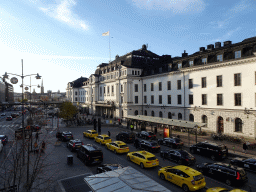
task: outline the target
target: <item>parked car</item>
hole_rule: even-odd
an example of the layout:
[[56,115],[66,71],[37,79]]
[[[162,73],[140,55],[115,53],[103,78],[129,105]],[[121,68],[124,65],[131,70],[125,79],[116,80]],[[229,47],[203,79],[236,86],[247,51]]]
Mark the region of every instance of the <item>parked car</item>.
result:
[[158,152],[160,151],[160,147],[157,142],[153,141],[142,140],[140,141],[139,139],[135,139],[134,145],[137,149],[138,148],[151,152]]
[[227,185],[242,184],[248,182],[247,174],[246,173],[243,168],[240,168],[229,164],[223,163],[203,163],[197,165],[197,169],[204,174],[209,176],[213,178],[221,181],[226,183]]
[[11,116],[7,116],[6,119],[6,121],[12,121],[12,117]]
[[56,138],[57,138],[62,141],[68,141],[73,139],[73,136],[71,132],[69,131],[65,131],[63,132],[57,132],[56,134]]
[[230,164],[247,169],[252,171],[256,171],[256,159],[254,158],[243,158],[237,157],[233,159],[230,162]]
[[177,165],[179,166],[169,166],[159,169],[158,174],[158,175],[161,179],[169,181],[177,185],[182,188],[185,192],[192,191],[197,191],[201,189],[205,188],[206,184],[205,179],[201,172],[198,171],[186,166],[182,165]]
[[116,140],[118,140],[122,141],[126,143],[133,143],[135,139],[135,133],[131,132],[121,132],[116,135]]
[[226,188],[218,187],[213,187],[215,188],[210,188],[205,191],[208,192],[247,192],[247,191],[240,189],[236,189],[230,190]]
[[1,140],[3,145],[6,145],[8,142],[8,136],[6,135],[0,135],[0,140]]
[[181,140],[180,138],[174,137],[167,137],[169,138],[158,139],[158,143],[161,145],[164,145],[169,146],[173,148],[181,148],[184,144]]
[[97,173],[101,173],[115,170],[122,168],[123,168],[123,166],[119,164],[102,164],[104,165],[99,165],[101,166],[97,167]]
[[159,161],[154,154],[150,153],[146,151],[134,151],[136,152],[131,152],[127,154],[127,160],[130,161],[131,161],[139,165],[142,169],[145,168],[154,167],[159,166]]
[[188,152],[185,150],[165,150],[160,152],[160,156],[164,158],[165,159],[172,160],[170,161],[175,161],[179,164],[187,165],[191,165],[195,164],[196,160],[196,158]]
[[90,144],[85,144],[87,145],[82,145],[77,152],[77,157],[81,159],[86,165],[93,164],[97,164],[102,162],[103,160],[103,153],[101,149],[94,145]]
[[83,144],[84,143],[80,141],[82,140],[76,139],[74,140],[70,140],[67,144],[67,148],[68,148],[72,151],[77,151]]
[[12,113],[11,116],[12,118],[16,118],[17,116],[17,114],[16,113]]
[[142,131],[136,134],[136,136],[140,138],[147,139],[156,139],[156,135],[152,132],[150,131],[146,132],[148,131]]
[[221,159],[227,158],[228,154],[228,149],[225,145],[221,144],[211,143],[206,141],[204,142],[200,142],[194,145],[190,146],[190,152],[193,154],[197,153],[205,156],[209,156],[212,160]]
[[129,147],[126,145],[127,144],[121,141],[112,141],[114,142],[107,143],[105,144],[107,149],[114,151],[116,153],[125,153],[129,152]]
[[6,114],[4,113],[2,113],[1,116],[6,116]]

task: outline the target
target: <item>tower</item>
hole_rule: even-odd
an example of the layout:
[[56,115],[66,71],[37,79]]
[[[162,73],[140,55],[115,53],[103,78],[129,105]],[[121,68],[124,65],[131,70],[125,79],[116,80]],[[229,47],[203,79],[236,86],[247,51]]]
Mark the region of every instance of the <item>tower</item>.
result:
[[43,80],[42,78],[41,89],[41,94],[44,94],[44,88],[43,84]]

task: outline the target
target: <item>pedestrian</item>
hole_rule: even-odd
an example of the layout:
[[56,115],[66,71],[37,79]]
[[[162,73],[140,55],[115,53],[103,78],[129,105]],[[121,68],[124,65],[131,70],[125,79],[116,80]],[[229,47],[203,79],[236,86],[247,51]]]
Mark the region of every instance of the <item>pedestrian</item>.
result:
[[42,146],[41,151],[42,152],[44,153],[45,147],[45,142],[43,140],[41,146]]
[[108,135],[110,138],[111,134],[110,131],[108,131]]
[[246,151],[248,148],[247,144],[245,143],[243,143],[243,152],[246,153]]
[[134,127],[132,124],[130,125],[131,131],[133,131]]
[[36,142],[38,140],[39,136],[38,132],[37,131],[35,138],[36,136]]
[[34,144],[34,153],[38,153],[38,145],[36,141]]

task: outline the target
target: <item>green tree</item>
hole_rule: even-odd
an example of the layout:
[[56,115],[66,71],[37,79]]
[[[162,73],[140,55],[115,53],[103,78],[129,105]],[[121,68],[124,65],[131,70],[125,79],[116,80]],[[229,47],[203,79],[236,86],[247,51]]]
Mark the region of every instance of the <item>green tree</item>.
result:
[[70,120],[78,111],[76,107],[77,106],[75,106],[70,102],[65,102],[61,105],[60,110],[59,117],[60,115],[60,117],[65,119],[66,120]]

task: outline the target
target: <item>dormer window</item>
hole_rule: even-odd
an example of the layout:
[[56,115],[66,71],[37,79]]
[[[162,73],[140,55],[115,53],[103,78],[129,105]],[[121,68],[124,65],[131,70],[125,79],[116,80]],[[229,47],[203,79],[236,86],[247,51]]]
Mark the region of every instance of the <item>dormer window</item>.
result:
[[223,61],[223,55],[217,55],[217,61],[219,62]]
[[194,64],[194,61],[189,61],[189,65],[191,68]]
[[178,69],[181,69],[182,67],[182,63],[178,63]]
[[132,75],[134,75],[134,70],[132,70]]
[[202,60],[202,64],[207,64],[207,58],[203,58]]
[[172,67],[172,64],[169,64],[168,67],[168,71],[171,71]]
[[138,75],[140,75],[140,71],[138,71]]
[[137,71],[135,71],[135,75],[137,75]]
[[151,74],[154,74],[154,70],[151,70]]
[[241,58],[241,51],[235,51],[235,59],[240,58]]
[[162,73],[162,68],[163,67],[159,68],[159,73]]

